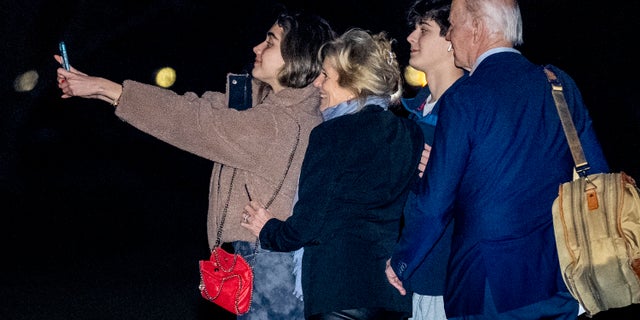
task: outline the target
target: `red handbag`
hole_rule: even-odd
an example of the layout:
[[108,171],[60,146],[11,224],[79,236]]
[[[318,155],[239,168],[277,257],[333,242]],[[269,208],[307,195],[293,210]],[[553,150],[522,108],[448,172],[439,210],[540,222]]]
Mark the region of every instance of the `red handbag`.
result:
[[237,315],[245,314],[249,310],[251,303],[253,283],[253,271],[245,259],[241,256],[237,254],[232,254],[219,247],[212,249],[210,260],[201,260],[199,263],[201,282],[199,287],[202,297]]
[[[240,315],[248,312],[250,308],[252,298],[253,280],[253,271],[245,259],[241,255],[228,253],[220,247],[222,230],[226,218],[228,206],[236,174],[235,168],[231,178],[229,190],[217,234],[217,238],[209,260],[200,260],[199,264],[201,281],[199,287],[202,297],[237,315]],[[272,196],[265,206],[267,208],[272,204],[280,190],[285,180],[299,143],[300,131],[300,127],[298,124],[298,131],[296,143],[289,157],[287,166],[284,177],[280,182]],[[253,256],[255,258],[259,244],[259,239],[257,239]],[[251,196],[245,183],[245,188],[249,200],[251,201]]]

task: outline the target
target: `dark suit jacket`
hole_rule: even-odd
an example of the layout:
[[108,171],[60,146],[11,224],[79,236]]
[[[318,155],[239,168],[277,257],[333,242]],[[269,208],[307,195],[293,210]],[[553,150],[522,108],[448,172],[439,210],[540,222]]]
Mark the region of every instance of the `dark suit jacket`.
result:
[[[449,257],[450,252],[453,223],[450,223],[441,237],[430,252],[424,259],[412,274],[411,276],[403,281],[403,285],[405,289],[423,295],[440,296],[444,295],[447,262]],[[429,86],[425,86],[412,98],[405,98],[401,99],[402,103],[409,112],[408,118],[417,122],[423,131],[426,144],[432,145],[439,111],[441,103],[438,101],[432,110],[427,115],[423,115],[423,109],[426,101],[430,94]],[[409,194],[404,214],[407,219],[411,220],[411,215],[414,214],[413,209],[415,193],[413,189]],[[451,90],[468,76],[467,71],[466,73],[446,90]],[[434,232],[440,232],[437,228]],[[427,229],[422,232],[429,232]]]
[[[414,198],[414,208],[418,213],[410,220],[392,257],[392,266],[401,280],[407,279],[429,252],[449,221],[455,219],[451,256],[449,260],[445,296],[445,308],[449,317],[482,313],[485,283],[489,285],[498,311],[503,312],[547,299],[557,292],[567,290],[560,275],[554,236],[551,209],[560,184],[572,179],[573,160],[551,94],[551,89],[541,66],[535,65],[516,52],[503,52],[488,56],[467,79],[441,97],[441,108],[432,151],[425,173],[428,178],[420,181],[419,196]],[[592,173],[608,171],[608,167],[592,127],[591,121],[574,81],[565,73],[555,68],[556,73],[564,85],[566,97]]]
[[402,296],[388,282],[384,273],[386,262],[399,236],[402,211],[411,183],[415,183],[418,176],[417,168],[423,147],[423,133],[415,122],[398,116],[377,106],[371,105],[354,114],[349,114],[324,122],[312,131],[300,178],[299,199],[294,208],[293,215],[283,222],[275,219],[270,219],[259,234],[262,248],[278,251],[291,251],[303,247],[302,282],[306,315],[348,309],[368,307],[378,307],[411,313],[411,295]]

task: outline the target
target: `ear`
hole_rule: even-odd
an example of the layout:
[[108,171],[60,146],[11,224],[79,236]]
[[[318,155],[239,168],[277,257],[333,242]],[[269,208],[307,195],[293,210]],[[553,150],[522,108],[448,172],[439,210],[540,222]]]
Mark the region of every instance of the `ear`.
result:
[[472,26],[473,42],[476,43],[479,41],[480,37],[486,30],[484,23],[482,19],[474,18],[473,17]]

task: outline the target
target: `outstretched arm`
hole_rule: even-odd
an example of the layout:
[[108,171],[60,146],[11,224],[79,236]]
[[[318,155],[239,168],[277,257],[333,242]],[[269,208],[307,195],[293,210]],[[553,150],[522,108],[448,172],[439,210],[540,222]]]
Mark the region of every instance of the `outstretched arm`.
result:
[[[72,67],[69,72],[61,67],[57,69],[57,78],[58,86],[62,91],[62,96],[60,97],[65,99],[76,96],[86,98],[90,98],[99,99],[117,106],[118,99],[122,93],[122,85],[104,78],[90,76]],[[54,59],[59,63],[62,63],[62,57],[59,55],[54,55]]]

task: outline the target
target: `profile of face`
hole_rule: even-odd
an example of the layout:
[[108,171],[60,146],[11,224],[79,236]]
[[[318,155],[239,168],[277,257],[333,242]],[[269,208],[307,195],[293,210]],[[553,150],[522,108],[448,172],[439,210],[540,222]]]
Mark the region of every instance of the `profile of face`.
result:
[[414,68],[421,71],[426,72],[430,69],[434,68],[443,63],[451,63],[452,53],[449,49],[450,42],[445,39],[445,37],[440,35],[441,29],[439,25],[432,19],[423,19],[420,23],[416,23],[414,29],[406,39],[410,45],[410,55],[409,64]]
[[278,74],[285,64],[281,51],[281,43],[284,33],[284,29],[276,23],[269,30],[264,41],[254,47],[253,50],[256,56],[252,72],[253,77],[266,83],[276,92],[281,91],[283,87],[278,80]]
[[454,58],[456,66],[460,67],[469,71],[472,67],[476,57],[473,56],[472,47],[474,43],[474,32],[473,27],[470,22],[471,18],[466,10],[464,0],[453,0],[452,3],[449,19],[450,25],[446,38],[447,40],[451,41],[454,51]]
[[339,85],[338,81],[339,77],[338,73],[333,65],[330,57],[326,57],[323,62],[322,71],[313,83],[314,86],[320,89],[321,102],[320,107],[320,111],[324,111],[328,108],[335,106],[345,101],[352,99],[355,95],[349,90]]

